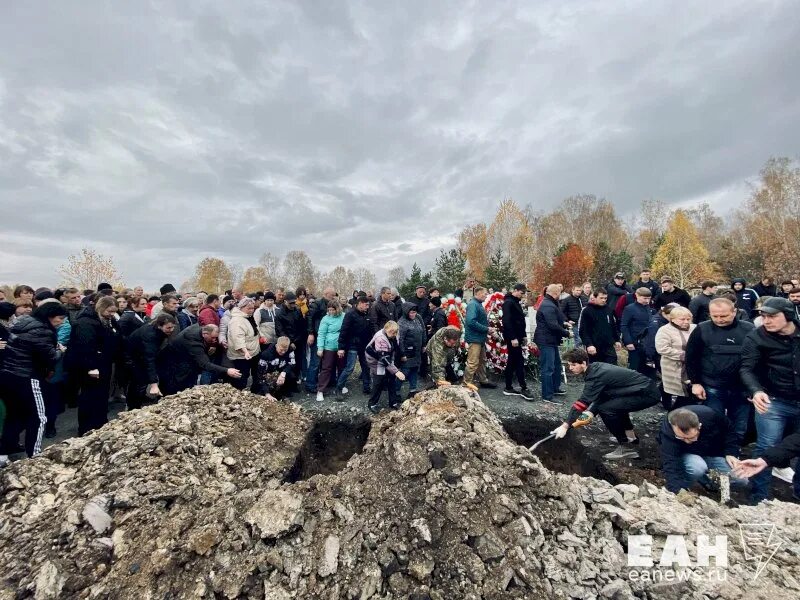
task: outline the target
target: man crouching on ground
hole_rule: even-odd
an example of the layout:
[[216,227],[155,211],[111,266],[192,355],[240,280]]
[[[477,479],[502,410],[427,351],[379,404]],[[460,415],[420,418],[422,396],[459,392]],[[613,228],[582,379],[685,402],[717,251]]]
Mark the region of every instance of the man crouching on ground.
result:
[[566,421],[553,432],[557,439],[563,438],[571,427],[588,424],[598,414],[609,430],[617,439],[619,446],[613,451],[603,456],[608,459],[639,458],[635,447],[639,442],[630,419],[630,413],[646,409],[658,403],[660,396],[656,383],[648,377],[629,369],[605,363],[597,362],[589,364],[587,351],[581,349],[572,349],[563,355],[571,373],[577,375],[583,374],[585,381],[580,398],[572,406]]

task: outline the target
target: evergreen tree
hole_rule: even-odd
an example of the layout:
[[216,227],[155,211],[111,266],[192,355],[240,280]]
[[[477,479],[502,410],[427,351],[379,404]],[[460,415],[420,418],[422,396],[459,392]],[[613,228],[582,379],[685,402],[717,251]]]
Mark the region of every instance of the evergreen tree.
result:
[[466,276],[466,256],[459,248],[454,248],[446,252],[442,250],[435,264],[436,284],[440,289],[443,294],[454,293],[456,289],[460,288],[464,281]]
[[636,280],[633,273],[634,269],[633,262],[633,258],[625,249],[615,253],[605,241],[600,241],[595,245],[593,253],[593,267],[591,273],[591,282],[595,288],[603,287],[607,284],[612,281],[614,274],[619,271],[625,273],[626,279],[629,283]]
[[414,263],[412,267],[411,273],[407,280],[397,288],[400,294],[404,299],[408,299],[414,296],[417,285],[424,285],[427,289],[434,285],[432,273],[428,272],[423,274],[417,263]]
[[504,256],[501,249],[499,247],[496,252],[491,256],[484,275],[484,286],[499,291],[503,288],[508,288],[517,281],[517,276],[512,267],[510,258]]

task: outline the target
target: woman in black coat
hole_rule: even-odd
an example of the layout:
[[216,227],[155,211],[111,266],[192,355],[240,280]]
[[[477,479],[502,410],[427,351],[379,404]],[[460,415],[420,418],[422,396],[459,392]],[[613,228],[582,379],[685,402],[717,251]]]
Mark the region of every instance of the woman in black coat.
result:
[[100,428],[107,422],[108,404],[113,366],[119,352],[119,339],[113,316],[117,310],[116,300],[110,296],[101,296],[94,306],[88,306],[78,315],[73,325],[66,363],[71,375],[76,378],[81,390],[78,399],[78,434],[82,435],[94,429]]
[[10,329],[0,377],[0,383],[8,413],[3,435],[3,454],[16,451],[20,432],[26,429],[25,450],[29,457],[40,453],[47,420],[41,382],[51,373],[62,354],[64,348],[57,344],[56,328],[62,324],[68,314],[66,308],[59,303],[50,302],[41,305],[32,314],[18,319]]

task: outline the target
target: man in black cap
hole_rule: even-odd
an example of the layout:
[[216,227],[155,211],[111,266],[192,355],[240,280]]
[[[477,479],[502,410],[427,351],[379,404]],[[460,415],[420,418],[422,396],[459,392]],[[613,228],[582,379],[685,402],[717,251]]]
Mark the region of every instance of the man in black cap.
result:
[[633,292],[633,290],[630,286],[626,284],[624,272],[617,272],[614,277],[613,281],[606,285],[606,290],[608,293],[608,306],[613,310],[616,306],[618,300],[627,294]]
[[[740,371],[741,380],[756,409],[755,421],[757,432],[757,439],[754,457],[760,457],[769,448],[781,442],[785,430],[796,430],[800,424],[800,330],[794,305],[788,299],[774,297],[766,300],[760,310],[764,324],[747,335],[742,347],[742,359]],[[752,492],[751,499],[755,504],[769,497],[772,476],[770,471],[765,471],[752,478]],[[800,469],[795,472],[793,484],[795,493],[800,492]]]
[[[534,399],[526,384],[523,354],[523,349],[527,344],[526,322],[525,315],[520,303],[520,299],[527,291],[526,285],[518,283],[505,295],[503,306],[502,326],[503,336],[507,349],[507,363],[505,373],[505,395],[518,395],[529,401]],[[514,389],[513,381],[515,374],[521,390]]]

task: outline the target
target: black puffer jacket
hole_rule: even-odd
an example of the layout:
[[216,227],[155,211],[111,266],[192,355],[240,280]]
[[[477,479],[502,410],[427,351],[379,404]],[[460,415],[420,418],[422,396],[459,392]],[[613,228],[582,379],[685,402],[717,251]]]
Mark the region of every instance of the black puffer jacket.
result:
[[560,301],[560,307],[567,319],[573,323],[578,323],[580,318],[581,313],[585,305],[583,298],[583,296],[576,297],[571,294]]
[[743,343],[740,373],[741,379],[749,395],[762,391],[786,401],[800,404],[800,328],[794,334],[787,336],[769,333],[762,326],[748,334]]
[[291,342],[297,347],[304,345],[308,334],[307,321],[303,316],[301,311],[296,308],[289,310],[285,305],[276,312],[275,321],[276,333],[278,337],[284,336],[289,338]]
[[27,314],[14,323],[9,332],[8,345],[4,351],[3,372],[20,377],[41,379],[46,377],[61,356],[61,352],[57,348],[57,336],[56,331],[52,326]]
[[103,323],[93,306],[87,306],[78,316],[72,326],[69,348],[66,357],[67,368],[84,376],[89,371],[98,369],[101,377],[110,377],[112,366],[118,355],[119,349],[118,335],[114,327],[113,321],[109,321],[109,326]]

